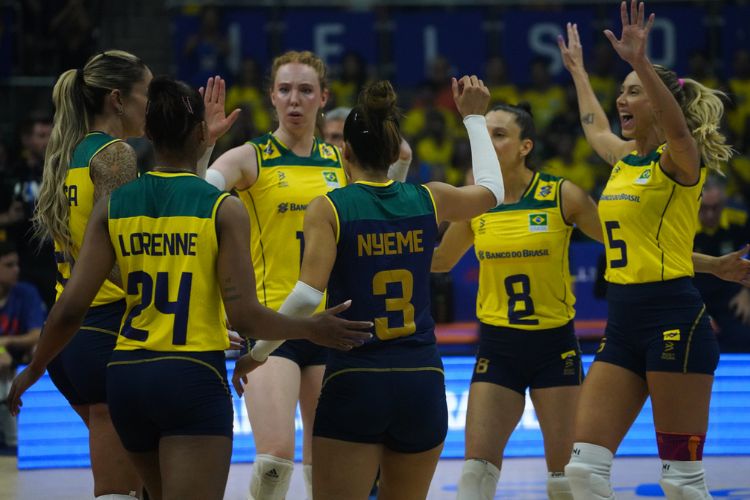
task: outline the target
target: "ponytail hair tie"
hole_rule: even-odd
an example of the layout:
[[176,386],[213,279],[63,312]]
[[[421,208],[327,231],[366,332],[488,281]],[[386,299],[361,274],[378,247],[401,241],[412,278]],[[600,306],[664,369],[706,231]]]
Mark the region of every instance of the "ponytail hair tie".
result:
[[684,79],[680,78],[677,79],[679,80],[677,80],[680,87],[681,88],[683,88],[685,83]]

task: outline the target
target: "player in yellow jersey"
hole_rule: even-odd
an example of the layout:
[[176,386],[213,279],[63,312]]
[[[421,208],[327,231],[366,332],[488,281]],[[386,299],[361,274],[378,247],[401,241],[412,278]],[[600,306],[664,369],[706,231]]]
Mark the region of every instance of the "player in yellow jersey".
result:
[[[314,498],[330,500],[361,500],[367,498],[374,478],[380,468],[379,498],[425,499],[448,430],[443,367],[435,345],[434,324],[430,311],[430,263],[440,220],[459,220],[477,215],[503,201],[504,189],[497,158],[494,154],[483,115],[490,97],[489,91],[475,75],[452,81],[455,102],[462,116],[471,142],[472,168],[477,184],[460,188],[437,182],[421,185],[394,182],[388,178],[389,164],[398,154],[400,137],[395,93],[389,82],[375,82],[366,88],[345,123],[343,157],[352,184],[312,200],[305,218],[305,236],[311,244],[306,247],[299,280],[280,309],[292,315],[308,315],[317,308],[327,288],[329,302],[344,295],[355,299],[344,317],[373,319],[376,337],[364,345],[344,354],[332,350],[327,361],[325,381],[315,417],[313,445]],[[240,393],[242,375],[259,366],[252,353],[238,360],[232,382]],[[258,342],[252,351],[260,348],[265,342]]]
[[[339,149],[318,139],[315,132],[328,97],[325,63],[312,53],[290,51],[276,58],[272,64],[270,96],[278,121],[278,129],[225,153],[214,162],[206,176],[207,181],[222,189],[235,189],[251,217],[251,247],[258,297],[262,304],[277,310],[296,283],[304,247],[303,220],[305,209],[312,199],[347,183]],[[311,486],[311,461],[310,444],[313,419],[320,391],[327,351],[306,341],[291,341],[271,354],[269,361],[251,375],[245,399],[256,445],[256,455],[250,487],[250,497],[256,500],[285,498],[293,470],[295,418],[297,403],[299,399],[304,429],[303,457],[305,480],[309,497]],[[409,161],[403,164],[400,174],[405,177]]]
[[466,424],[465,461],[458,489],[458,500],[489,500],[495,497],[504,448],[524,410],[526,389],[530,394],[543,432],[548,472],[547,489],[550,499],[561,500],[570,498],[570,490],[563,472],[570,454],[576,405],[583,375],[579,348],[573,326],[575,296],[572,291],[568,252],[573,224],[592,238],[601,241],[601,231],[595,203],[581,188],[569,181],[532,170],[526,162],[533,149],[536,133],[529,108],[499,104],[486,115],[487,125],[502,171],[506,192],[505,203],[471,220],[451,224],[434,254],[432,272],[448,272],[473,243],[479,262],[479,289],[477,299],[477,316],[480,321],[480,342],[470,390]]
[[[565,471],[577,500],[615,498],[609,480],[613,455],[647,397],[651,397],[659,454],[663,462],[661,484],[668,499],[711,499],[705,482],[702,460],[713,376],[719,357],[717,342],[711,330],[700,295],[690,282],[695,267],[691,261],[692,242],[696,231],[698,207],[706,168],[716,168],[731,157],[731,149],[717,129],[724,110],[720,93],[659,66],[652,65],[645,52],[649,33],[655,19],[653,14],[646,19],[644,5],[632,0],[629,11],[626,1],[621,3],[622,34],[619,41],[610,30],[604,32],[618,54],[634,69],[625,79],[616,102],[624,139],[614,135],[587,78],[576,26],[568,24],[568,45],[560,36],[559,43],[565,66],[573,77],[578,97],[581,120],[587,140],[599,155],[614,166],[598,207],[607,246],[608,320],[605,335],[595,361],[583,385],[577,411],[574,449]],[[695,270],[702,271],[700,260]]]
[[[137,172],[135,151],[121,139],[143,135],[147,88],[152,76],[150,71],[140,59],[127,52],[110,50],[91,57],[83,68],[68,70],[60,76],[53,90],[55,108],[54,127],[46,155],[42,185],[35,215],[35,228],[39,236],[54,239],[58,270],[57,287],[58,298],[64,289],[79,255],[86,226],[95,203],[117,187],[136,178]],[[124,294],[118,274],[113,272],[97,292],[79,331],[71,342],[49,366],[50,377],[90,430],[90,452],[95,497],[130,498],[129,493],[140,489],[140,482],[112,425],[106,401],[105,370],[114,346],[125,306]]]
[[223,496],[231,458],[233,415],[223,353],[228,346],[224,312],[241,335],[267,339],[308,338],[327,346],[350,349],[372,336],[359,330],[373,327],[371,322],[348,322],[332,315],[347,308],[346,304],[307,320],[288,318],[258,304],[252,266],[249,256],[249,220],[240,202],[214,188],[195,175],[197,161],[206,148],[208,135],[201,96],[183,83],[160,77],[150,83],[146,130],[155,147],[157,165],[150,172],[99,200],[94,208],[79,257],[82,264],[75,268],[64,291],[51,311],[33,361],[17,379],[9,397],[13,413],[18,413],[22,393],[42,375],[47,364],[73,336],[95,295],[116,262],[123,281],[127,304],[117,344],[107,369],[107,396],[115,427],[152,499],[193,498],[220,500]]

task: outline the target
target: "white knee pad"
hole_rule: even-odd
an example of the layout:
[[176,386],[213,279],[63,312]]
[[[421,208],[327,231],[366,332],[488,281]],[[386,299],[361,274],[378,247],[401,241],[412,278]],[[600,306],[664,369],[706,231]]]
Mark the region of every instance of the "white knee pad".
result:
[[662,468],[662,477],[659,482],[668,500],[706,500],[712,498],[705,483],[704,472],[702,461],[672,461],[664,460]]
[[574,500],[570,485],[568,480],[564,473],[554,472],[548,473],[547,486],[547,492],[549,500]]
[[484,460],[478,459],[467,459],[463,466],[458,488],[457,500],[490,500],[494,499],[500,474],[500,470],[492,464]]
[[137,493],[133,490],[129,495],[119,494],[111,494],[99,496],[95,497],[95,500],[133,500],[134,498],[138,498]]
[[307,498],[307,500],[313,500],[312,477],[312,464],[303,464],[303,471],[305,487]]
[[579,500],[611,500],[615,498],[610,483],[610,474],[613,455],[607,448],[587,443],[575,443],[573,449],[570,462],[565,466],[565,475],[568,480],[574,499]]
[[250,485],[250,491],[248,500],[284,500],[289,487],[294,465],[292,461],[264,454],[258,454],[253,467],[253,474]]

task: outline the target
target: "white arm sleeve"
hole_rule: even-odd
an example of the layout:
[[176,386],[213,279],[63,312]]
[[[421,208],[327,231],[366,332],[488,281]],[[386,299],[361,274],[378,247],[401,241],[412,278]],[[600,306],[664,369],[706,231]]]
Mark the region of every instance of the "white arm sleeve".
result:
[[199,177],[204,178],[206,173],[211,156],[214,149],[214,145],[207,148],[203,155],[199,160],[197,166],[196,172]]
[[215,169],[211,168],[206,172],[205,179],[207,182],[222,191],[224,191],[226,187],[226,180],[222,173]]
[[504,202],[504,186],[499,161],[487,129],[485,116],[479,115],[468,115],[463,120],[469,136],[472,158],[472,169],[475,180],[475,184],[480,185],[492,192],[496,199],[498,206]]
[[[301,281],[298,281],[292,291],[287,297],[278,312],[285,315],[293,317],[306,317],[311,315],[319,305],[323,297],[323,293]],[[251,357],[257,361],[264,362],[271,353],[283,343],[283,341],[274,341],[258,340],[250,352]]]
[[389,179],[401,182],[405,182],[407,176],[411,161],[399,159],[389,166],[388,173],[387,175]]

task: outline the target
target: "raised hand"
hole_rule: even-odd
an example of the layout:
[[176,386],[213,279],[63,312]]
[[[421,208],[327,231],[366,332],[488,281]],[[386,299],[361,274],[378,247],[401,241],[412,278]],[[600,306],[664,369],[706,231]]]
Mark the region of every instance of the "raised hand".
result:
[[225,113],[226,83],[219,75],[208,79],[206,87],[200,87],[199,92],[204,99],[205,111],[205,118],[207,125],[209,137],[208,144],[213,145],[225,133],[229,130],[239,117],[240,109],[236,109],[227,117]]
[[636,0],[631,0],[630,13],[628,17],[627,1],[623,1],[620,6],[622,25],[622,33],[619,41],[611,30],[604,30],[604,35],[608,38],[615,50],[621,58],[632,65],[638,59],[646,57],[646,51],[648,35],[654,23],[655,15],[651,14],[644,26],[645,10],[645,6],[643,2],[638,3]]
[[311,318],[313,323],[312,331],[309,340],[317,344],[340,350],[349,350],[362,344],[372,338],[372,333],[361,331],[373,328],[373,323],[368,321],[351,321],[336,317],[335,315],[345,310],[351,305],[351,301],[349,300],[315,315]]
[[469,115],[485,115],[490,99],[490,93],[488,88],[484,85],[483,81],[475,76],[475,75],[463,77],[459,80],[452,78],[452,88],[454,100],[459,111],[463,118]]
[[561,35],[558,36],[558,44],[561,54],[563,63],[566,69],[571,73],[584,70],[584,64],[582,48],[579,35],[576,24],[567,23],[567,34],[568,44],[565,43],[565,38]]

